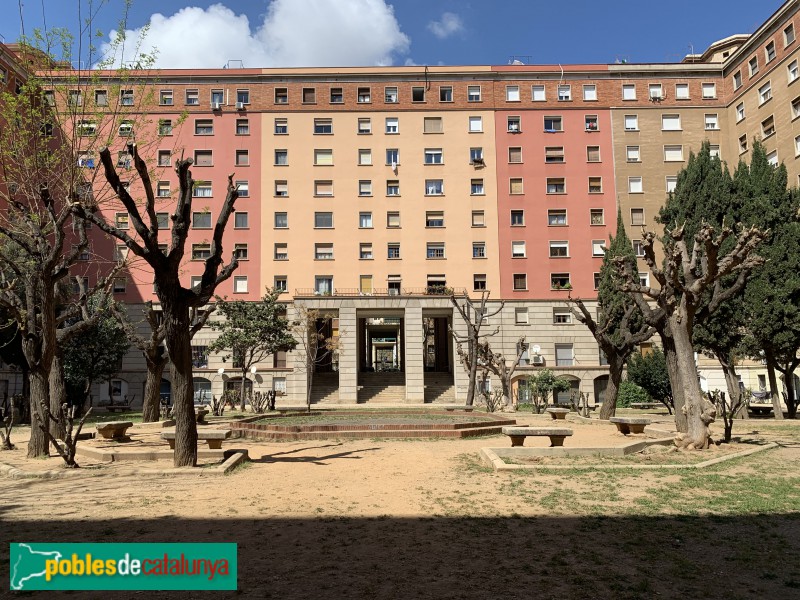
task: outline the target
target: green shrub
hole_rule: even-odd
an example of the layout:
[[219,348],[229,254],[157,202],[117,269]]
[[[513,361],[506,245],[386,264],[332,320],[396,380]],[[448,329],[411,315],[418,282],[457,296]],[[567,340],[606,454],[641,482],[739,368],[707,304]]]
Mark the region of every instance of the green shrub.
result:
[[643,388],[629,380],[625,380],[621,382],[616,406],[624,408],[629,407],[634,403],[643,403],[652,402],[652,400],[647,392]]

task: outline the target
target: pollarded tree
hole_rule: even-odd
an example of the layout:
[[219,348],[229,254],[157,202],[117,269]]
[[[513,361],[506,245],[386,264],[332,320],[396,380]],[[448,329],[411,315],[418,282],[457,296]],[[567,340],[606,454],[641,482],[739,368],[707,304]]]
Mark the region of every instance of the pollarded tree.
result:
[[[662,269],[657,266],[654,246],[655,234],[651,232],[644,233],[643,247],[646,261],[659,288],[641,285],[630,265],[621,259],[617,259],[617,265],[626,280],[622,290],[632,294],[645,319],[661,336],[665,349],[675,404],[676,423],[679,433],[676,442],[681,448],[692,449],[707,448],[709,443],[708,425],[715,419],[716,411],[700,390],[695,363],[692,336],[695,323],[703,320],[722,303],[741,292],[752,270],[763,263],[763,259],[754,252],[766,234],[755,227],[741,230],[735,238],[734,247],[723,255],[719,249],[735,233],[727,226],[717,230],[710,225],[703,225],[696,233],[690,251],[682,228],[672,230],[664,239],[665,256]],[[724,278],[735,273],[737,278],[730,285],[723,285]],[[655,307],[648,305],[648,300],[654,301]]]
[[610,243],[605,252],[600,272],[600,283],[598,291],[598,311],[596,320],[580,298],[570,299],[574,316],[589,329],[606,357],[609,368],[609,380],[599,417],[606,420],[615,415],[617,397],[626,362],[638,345],[650,339],[656,331],[644,321],[640,310],[631,296],[622,291],[623,279],[615,265],[614,261],[618,259],[627,263],[633,276],[638,277],[636,258],[632,244],[625,230],[620,210],[617,217],[617,235],[610,238]]
[[297,345],[297,341],[292,334],[290,323],[286,317],[287,308],[285,304],[278,302],[281,290],[268,290],[260,302],[230,301],[218,297],[216,302],[217,314],[223,316],[223,320],[211,321],[211,327],[220,333],[219,337],[209,345],[209,351],[218,353],[229,352],[222,360],[233,358],[234,365],[241,370],[240,409],[245,411],[247,375],[252,366],[277,353],[293,350]]
[[146,262],[153,271],[156,293],[161,304],[166,344],[173,367],[172,389],[176,432],[174,466],[195,466],[197,459],[197,434],[194,409],[192,352],[191,345],[191,309],[206,306],[219,284],[231,277],[238,265],[237,257],[232,254],[230,262],[224,264],[222,256],[224,231],[239,194],[233,182],[233,174],[228,177],[227,191],[214,227],[210,245],[210,254],[205,260],[203,271],[199,284],[191,288],[183,287],[180,278],[187,238],[192,225],[192,205],[195,182],[190,171],[192,159],[176,160],[175,170],[179,186],[176,205],[171,215],[172,224],[170,242],[166,251],[159,245],[159,222],[156,212],[156,196],[147,163],[139,153],[136,143],[128,145],[133,166],[139,177],[144,196],[141,202],[134,199],[120,177],[109,148],[103,148],[99,155],[104,171],[104,177],[127,211],[135,236],[109,222],[101,215],[79,204],[73,205],[74,214],[81,220],[90,222],[120,241],[137,257]]
[[[502,353],[493,352],[488,341],[484,340],[477,343],[476,362],[481,370],[491,372],[500,380],[502,392],[502,404],[505,409],[512,406],[511,388],[513,376],[527,350],[524,336],[519,338],[513,357],[509,363]],[[457,344],[457,350],[464,363],[468,360],[460,344]]]

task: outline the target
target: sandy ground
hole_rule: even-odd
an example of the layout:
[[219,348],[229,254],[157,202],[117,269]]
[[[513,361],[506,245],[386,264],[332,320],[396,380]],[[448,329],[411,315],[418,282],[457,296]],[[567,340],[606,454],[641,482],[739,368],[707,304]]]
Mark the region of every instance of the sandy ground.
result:
[[[209,593],[207,597],[297,598],[584,598],[695,597],[746,598],[751,597],[800,598],[800,570],[795,590],[792,579],[749,576],[740,567],[734,545],[719,547],[720,540],[736,535],[769,536],[749,543],[767,562],[774,546],[775,558],[800,555],[800,514],[754,515],[746,520],[693,514],[657,516],[646,523],[629,510],[642,485],[658,485],[680,480],[678,475],[658,473],[632,474],[630,487],[622,475],[612,496],[603,496],[603,474],[597,473],[596,487],[567,473],[535,478],[490,472],[476,458],[480,447],[509,445],[506,436],[459,440],[342,440],[273,443],[232,440],[225,447],[247,447],[253,463],[223,477],[131,475],[125,462],[96,470],[86,468],[77,476],[52,480],[1,480],[0,509],[6,541],[233,541],[239,543],[240,589],[236,594]],[[570,423],[576,434],[566,442],[571,446],[619,445],[627,440],[611,427]],[[793,477],[799,476],[800,448],[787,446],[769,459],[785,462]],[[206,597],[201,595],[140,592],[113,597]],[[23,442],[18,451],[0,453],[0,462],[22,465]],[[572,497],[585,504],[596,497],[598,510],[575,509],[569,504]],[[37,461],[33,469],[57,468],[60,458]],[[551,424],[540,417],[516,415],[520,423]],[[685,548],[682,540],[700,533],[700,544]],[[667,572],[657,566],[666,555],[671,556]],[[526,441],[526,445],[548,445],[546,438]],[[678,571],[682,565],[690,577],[682,582]],[[15,441],[26,439],[24,430],[15,432]],[[108,597],[76,592],[73,597]]]

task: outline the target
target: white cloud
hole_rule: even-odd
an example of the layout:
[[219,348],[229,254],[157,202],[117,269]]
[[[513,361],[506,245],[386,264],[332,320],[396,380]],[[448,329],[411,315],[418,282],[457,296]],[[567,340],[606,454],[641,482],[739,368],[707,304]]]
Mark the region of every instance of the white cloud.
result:
[[[391,6],[380,0],[272,0],[262,23],[253,29],[246,15],[238,15],[222,4],[211,5],[207,10],[196,7],[187,7],[170,16],[153,13],[140,50],[147,53],[157,48],[156,68],[220,68],[229,60],[241,60],[247,68],[305,66],[364,66],[392,64],[396,55],[407,54],[411,41],[401,30]],[[127,31],[124,61],[135,60],[135,42],[142,32],[141,28]],[[112,45],[106,42],[101,51],[108,53]]]
[[444,12],[439,21],[432,21],[428,23],[428,28],[438,39],[444,39],[464,30],[464,25],[462,19],[456,14],[449,12]]

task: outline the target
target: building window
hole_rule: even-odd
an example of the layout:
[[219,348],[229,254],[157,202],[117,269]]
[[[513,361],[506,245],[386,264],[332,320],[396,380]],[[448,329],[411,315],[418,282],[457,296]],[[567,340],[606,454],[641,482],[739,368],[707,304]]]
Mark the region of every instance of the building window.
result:
[[656,84],[649,84],[648,88],[649,94],[649,98],[652,100],[659,100],[663,99],[662,84],[658,83]]
[[759,69],[758,60],[757,56],[753,56],[748,62],[749,75],[751,79],[757,72],[758,74]]
[[473,287],[474,291],[482,291],[487,289],[486,276],[485,274],[473,274]]
[[301,96],[303,104],[316,104],[316,92],[315,88],[302,88]]
[[195,181],[193,191],[193,197],[208,198],[213,196],[212,184],[208,181]]
[[372,196],[372,185],[371,180],[360,180],[358,186],[359,184],[358,192],[360,196]]
[[399,149],[386,149],[386,165],[390,166],[394,169],[400,164],[399,157]]
[[624,115],[624,125],[625,131],[639,131],[638,122],[638,115]]
[[532,97],[532,101],[537,102],[541,102],[546,101],[546,91],[544,85],[538,84],[540,85],[532,85],[531,93]]
[[236,119],[236,135],[249,135],[250,131],[249,126],[249,119]]
[[284,243],[274,243],[274,260],[279,261],[288,260],[288,244]]
[[641,240],[632,240],[632,245],[634,250],[634,254],[638,257],[645,257],[644,248]]
[[571,101],[571,86],[567,84],[560,84],[557,88],[557,95],[558,101]]
[[634,84],[623,84],[622,89],[622,99],[626,101],[636,100],[636,88]]
[[507,131],[510,133],[517,133],[521,132],[521,121],[519,116],[508,116],[507,119]]
[[239,104],[246,105],[250,104],[250,98],[248,89],[237,89],[236,94],[236,99],[237,105]]
[[387,212],[387,228],[400,228],[400,213],[396,211]]
[[332,128],[332,119],[314,119],[314,135],[329,135],[333,133]]
[[275,180],[275,196],[280,197],[288,197],[288,182],[285,180]]
[[416,103],[425,102],[425,87],[412,87],[412,102],[418,102]]
[[744,102],[740,103],[736,106],[736,115],[737,123],[744,119],[745,117],[745,107]]
[[156,223],[159,230],[164,230],[169,229],[170,223],[170,218],[168,212],[157,212],[156,215]]
[[371,212],[359,212],[359,228],[365,229],[369,229],[373,228],[373,220]]
[[485,215],[484,211],[480,210],[481,211],[472,211],[471,217],[471,221],[472,227],[485,227]]
[[573,344],[556,344],[555,346],[556,366],[573,366],[574,362],[573,349]]
[[366,135],[371,134],[371,118],[359,118],[358,120],[357,131],[359,135]]
[[795,39],[795,33],[794,29],[793,24],[789,24],[783,31],[784,41],[785,47],[792,43]]
[[602,177],[588,177],[588,193],[602,193],[603,190],[602,185]]
[[[78,106],[82,106],[82,92],[75,90],[70,90],[68,93],[68,105],[73,107]],[[5,77],[2,78],[5,80]]]
[[513,276],[513,289],[516,291],[522,291],[527,290],[527,274],[523,273],[514,273]]
[[566,209],[548,209],[548,226],[567,226],[567,213]]
[[509,193],[515,195],[524,193],[523,186],[523,178],[511,178],[509,181]]
[[583,101],[597,101],[597,92],[596,85],[590,84],[592,85],[583,85]]
[[482,259],[486,258],[486,247],[485,242],[473,242],[472,247],[472,255],[473,259]]
[[765,119],[761,124],[762,134],[764,138],[771,136],[775,133],[775,128],[773,115]]
[[275,119],[274,124],[274,133],[277,135],[281,135],[288,134],[288,120],[283,118],[279,119]]
[[288,212],[274,212],[274,227],[277,229],[283,229],[288,228]]
[[[165,106],[169,106],[173,105],[173,90],[161,90],[159,93],[159,104]],[[95,98],[97,98],[97,94],[95,94]]]
[[373,260],[373,249],[371,243],[361,243],[359,247],[359,260]]
[[775,59],[776,55],[776,47],[774,41],[770,41],[765,47],[765,51],[766,63],[768,63]]
[[185,104],[194,106],[199,105],[199,90],[195,89],[187,89],[185,93]]
[[598,115],[585,115],[585,131],[598,131],[599,127]]
[[358,149],[358,165],[372,165],[372,156],[371,149]]
[[315,276],[315,294],[324,295],[331,295],[334,289],[332,283],[333,285],[333,277],[329,276]]
[[565,161],[564,148],[562,147],[545,147],[545,163],[562,163]]
[[704,118],[705,130],[718,130],[718,116],[715,112],[714,114],[705,114]]
[[371,89],[368,87],[359,87],[357,90],[357,103],[371,103]]
[[484,195],[485,191],[484,190],[484,179],[471,179],[470,195]]
[[679,83],[675,85],[675,98],[679,100],[687,100],[690,98],[689,91],[689,85],[686,83]]
[[553,317],[552,321],[554,325],[566,325],[572,323],[572,316],[571,309],[567,307],[553,307]]
[[425,117],[423,120],[423,132],[427,134],[438,134],[443,133],[443,121],[441,117]]
[[528,309],[525,307],[519,307],[515,309],[515,324],[520,324],[520,325],[529,323],[528,313]]
[[134,94],[133,90],[125,89],[120,91],[120,105],[125,106],[134,106]]
[[562,117],[558,116],[544,116],[544,131],[550,133],[559,132],[563,131],[563,126]]
[[118,212],[115,216],[115,226],[119,229],[127,230],[129,227],[129,216],[127,212]]
[[631,208],[630,211],[631,221],[631,225],[636,226],[645,226],[644,208]]
[[468,102],[481,102],[481,86],[477,85],[472,85],[468,87],[468,92],[467,96]]
[[634,177],[628,177],[628,193],[643,193],[643,184],[642,177],[638,176]]
[[570,275],[569,273],[552,273],[551,276],[551,289],[560,289],[571,288]]
[[526,258],[526,241],[512,241],[512,258]]
[[192,228],[197,229],[211,229],[212,216],[210,212],[206,211],[202,212],[192,212]]
[[674,193],[676,189],[677,183],[677,176],[666,176],[666,193]]
[[595,290],[597,290],[600,286],[601,279],[601,275],[599,272],[595,272],[594,274],[593,272],[593,285]]
[[798,67],[798,61],[799,60],[795,59],[787,65],[787,75],[788,83],[791,83],[797,79],[799,74]]
[[547,194],[562,194],[566,193],[565,184],[565,178],[547,178],[546,183],[546,190]]
[[[95,102],[96,106],[108,106],[108,94],[107,90],[95,90]],[[48,97],[48,104],[52,106],[55,104],[55,99],[51,92],[51,97],[54,99],[51,103]],[[69,103],[72,105],[72,102]]]
[[439,164],[443,164],[443,154],[441,148],[429,148],[424,150],[424,164],[428,165]]
[[274,95],[274,104],[288,104],[288,88],[275,88]]
[[506,101],[511,102],[520,102],[520,91],[518,86],[514,85],[515,86],[506,86]]
[[740,136],[738,140],[739,142],[739,153],[741,154],[747,151],[748,147],[747,136],[746,134],[741,136]]
[[315,212],[314,221],[314,228],[333,228],[333,212]]
[[202,243],[204,244],[192,244],[192,260],[205,260],[211,257],[211,248],[210,244]]
[[469,116],[468,119],[469,129],[468,129],[470,133],[475,133],[483,131],[482,126],[482,116]]
[[157,184],[157,197],[162,198],[166,198],[170,197],[170,185],[168,181],[159,181]]
[[439,179],[430,179],[425,181],[425,195],[443,195],[443,180]]
[[587,146],[587,162],[601,162],[600,153],[600,146]]
[[390,87],[386,87],[384,91],[384,103],[398,103],[398,88],[393,86]]
[[759,104],[763,104],[768,101],[772,98],[771,87],[771,82],[768,81],[767,83],[760,87],[758,91],[759,95]]
[[716,83],[701,83],[702,97],[704,99],[712,99],[716,98]]
[[224,91],[221,89],[211,89],[211,103],[212,109],[216,109],[224,104]]
[[326,197],[333,196],[333,181],[314,181],[314,196],[324,196]]
[[445,244],[442,242],[428,242],[426,246],[426,259],[445,259]]
[[522,147],[508,147],[508,163],[522,163]]
[[234,276],[233,287],[233,293],[248,293],[248,276]]
[[627,162],[640,162],[640,150],[639,146],[626,146],[626,158]]
[[234,212],[234,229],[245,229],[249,228],[249,214],[246,212]]
[[511,226],[525,226],[524,217],[524,210],[511,210],[510,215],[510,222]]
[[333,243],[316,243],[315,246],[315,260],[334,260],[333,247]]
[[400,243],[387,243],[387,259],[395,260],[401,258],[400,249]]
[[195,122],[195,135],[213,135],[213,121],[209,119],[196,119]]
[[235,150],[235,166],[249,166],[249,150]]
[[235,180],[235,186],[240,198],[245,198],[249,197],[249,182],[245,180]]
[[767,154],[767,160],[768,164],[774,167],[778,167],[778,159],[777,150],[776,150]]
[[440,211],[427,211],[426,214],[426,227],[431,228],[444,228],[444,212]]
[[333,149],[314,149],[314,166],[333,166]]
[[398,180],[387,180],[386,195],[389,196],[400,196],[400,186]]
[[275,159],[275,166],[283,166],[288,165],[288,150],[276,149],[274,153]]
[[395,134],[399,133],[399,119],[395,117],[387,117],[385,120],[385,133],[390,134]]
[[794,143],[795,147],[795,157],[800,156],[800,135],[795,137]]
[[569,245],[567,241],[549,241],[549,254],[550,258],[565,258],[569,256]]
[[330,104],[340,104],[344,102],[343,88],[339,87],[334,87],[330,89]]
[[677,131],[681,130],[681,120],[680,115],[674,114],[670,114],[668,115],[662,115],[662,130],[669,131]]
[[682,145],[664,145],[664,162],[679,162],[684,160],[683,155],[683,150]]
[[213,166],[213,154],[211,150],[196,150],[194,156],[194,166],[199,167]]
[[117,277],[113,279],[113,293],[125,293],[127,285],[127,279],[123,277]]
[[590,209],[590,226],[597,226],[604,225],[604,209]]
[[791,101],[791,106],[792,120],[800,116],[800,96]]

